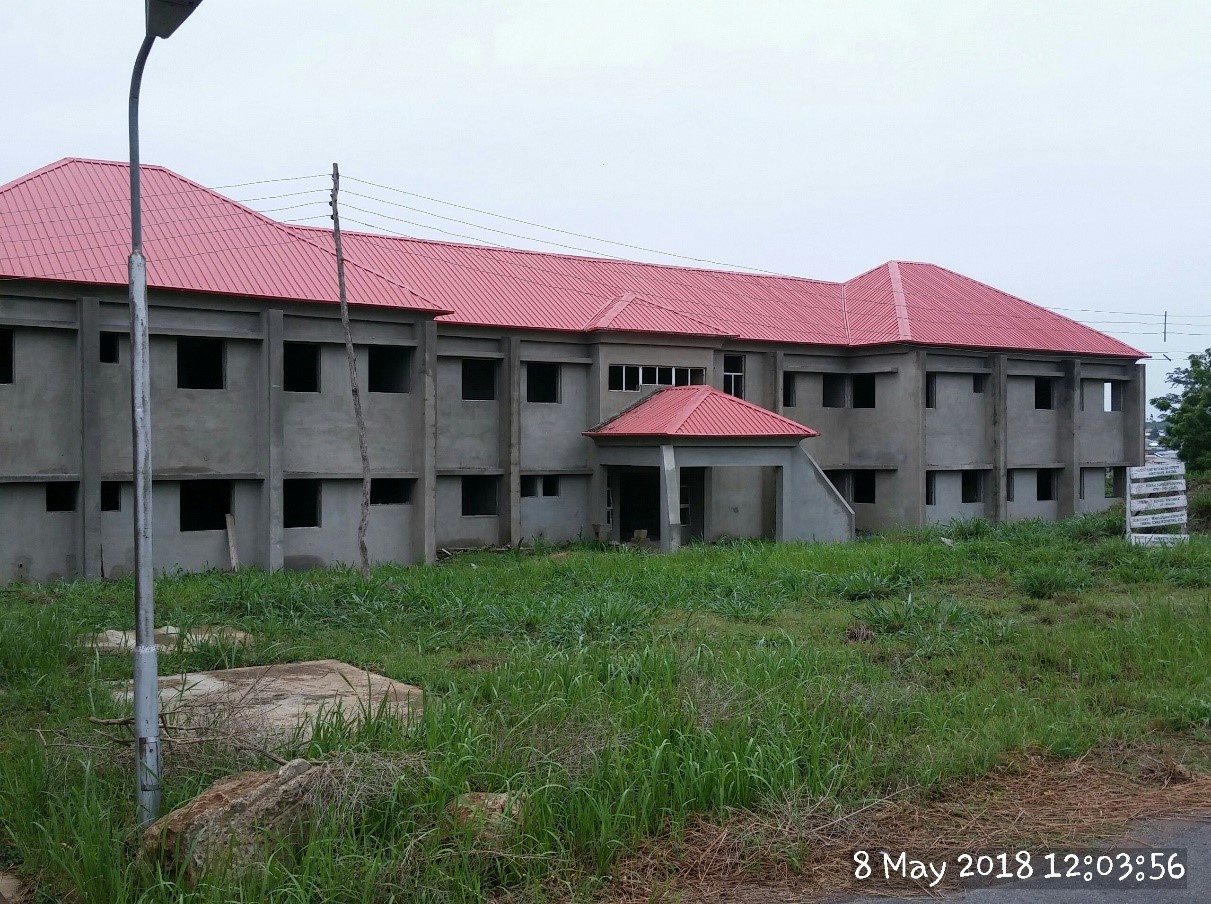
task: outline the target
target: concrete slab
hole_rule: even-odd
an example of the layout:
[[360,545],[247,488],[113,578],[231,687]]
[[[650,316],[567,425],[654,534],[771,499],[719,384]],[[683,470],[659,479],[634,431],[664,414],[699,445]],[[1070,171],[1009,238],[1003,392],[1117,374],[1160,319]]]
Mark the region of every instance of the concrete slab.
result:
[[[234,628],[223,626],[197,625],[184,631],[177,627],[168,625],[155,629],[154,636],[157,651],[168,653],[180,650],[191,651],[207,644],[214,643],[230,646],[252,644],[252,635]],[[128,653],[133,649],[135,642],[135,631],[108,630],[92,635],[83,635],[78,639],[81,644],[95,648],[98,652],[111,653]]]
[[[420,714],[424,693],[418,688],[332,659],[249,667],[159,677],[160,706],[166,722],[171,726],[213,730],[215,734],[266,737],[308,734],[316,717],[339,709],[347,718],[361,719],[367,712],[376,713],[381,706],[396,716],[414,717]],[[120,698],[130,700],[129,682],[117,694]]]

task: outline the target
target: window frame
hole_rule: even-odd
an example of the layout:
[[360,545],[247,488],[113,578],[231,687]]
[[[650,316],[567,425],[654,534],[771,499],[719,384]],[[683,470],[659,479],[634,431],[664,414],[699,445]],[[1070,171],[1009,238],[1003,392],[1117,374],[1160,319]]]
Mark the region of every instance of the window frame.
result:
[[745,398],[745,386],[746,356],[742,353],[724,353],[723,358],[723,391],[728,394],[741,399]]

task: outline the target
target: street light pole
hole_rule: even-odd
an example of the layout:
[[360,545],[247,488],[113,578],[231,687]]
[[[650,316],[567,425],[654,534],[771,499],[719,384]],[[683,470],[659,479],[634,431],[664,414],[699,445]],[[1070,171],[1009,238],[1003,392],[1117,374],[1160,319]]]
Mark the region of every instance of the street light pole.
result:
[[131,352],[132,445],[133,452],[136,628],[135,633],[133,695],[136,754],[136,813],[139,824],[145,827],[158,817],[161,798],[159,727],[158,671],[154,629],[154,599],[152,542],[152,464],[150,442],[150,375],[146,265],[142,250],[141,181],[139,149],[139,97],[144,67],[156,37],[168,37],[202,0],[146,0],[146,34],[138,53],[132,74],[128,105],[130,156],[131,218],[131,253],[128,261]]

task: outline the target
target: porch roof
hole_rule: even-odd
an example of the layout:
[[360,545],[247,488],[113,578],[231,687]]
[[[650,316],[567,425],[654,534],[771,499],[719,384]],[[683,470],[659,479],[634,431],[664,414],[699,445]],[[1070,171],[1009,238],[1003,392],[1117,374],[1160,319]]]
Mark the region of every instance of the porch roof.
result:
[[770,411],[709,386],[695,385],[664,388],[655,392],[583,434],[597,439],[614,438],[713,438],[734,439],[757,438],[804,438],[818,436],[817,431]]

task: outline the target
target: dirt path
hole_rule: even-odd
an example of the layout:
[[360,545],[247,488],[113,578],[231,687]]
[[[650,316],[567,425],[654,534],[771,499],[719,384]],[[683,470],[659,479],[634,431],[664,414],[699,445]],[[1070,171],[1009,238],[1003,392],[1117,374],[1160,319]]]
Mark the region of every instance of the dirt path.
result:
[[[955,861],[961,851],[1058,850],[1086,845],[1105,848],[1145,821],[1158,832],[1163,817],[1211,818],[1211,774],[1192,774],[1166,754],[1153,749],[1107,752],[1067,761],[1041,756],[1025,758],[994,774],[931,799],[901,795],[839,818],[789,803],[778,813],[759,817],[748,813],[724,825],[702,821],[690,825],[681,841],[660,840],[616,870],[611,904],[668,901],[720,904],[780,904],[851,900],[875,893],[884,902],[892,895],[939,894],[960,889],[952,870],[931,889],[923,881],[901,880],[874,887],[855,878],[854,851],[910,851],[909,858]],[[1205,882],[1211,823],[1190,823],[1190,844],[1202,851],[1201,873]],[[1003,887],[982,892],[997,904],[1038,899],[1039,890],[1016,899]],[[1181,901],[1211,898],[1130,897],[1117,890],[1115,900]],[[1054,901],[1096,901],[1100,898],[1077,898],[1046,893]]]

